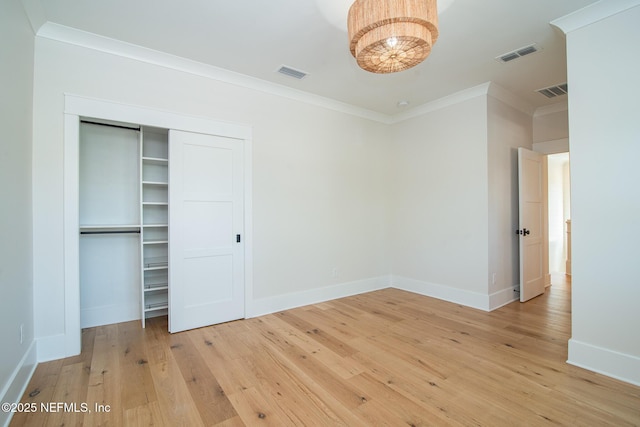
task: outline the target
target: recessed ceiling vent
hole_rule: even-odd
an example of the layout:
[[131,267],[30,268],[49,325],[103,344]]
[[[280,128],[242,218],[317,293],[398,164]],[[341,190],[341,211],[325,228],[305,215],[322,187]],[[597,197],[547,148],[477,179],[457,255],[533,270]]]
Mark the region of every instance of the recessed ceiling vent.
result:
[[308,75],[308,73],[283,65],[276,71],[279,73],[285,75],[289,77],[295,78],[300,80],[304,78]]
[[558,96],[566,95],[568,92],[568,87],[567,83],[557,85],[548,87],[536,90],[536,92],[540,93],[548,98],[554,98]]
[[496,60],[503,63],[509,62],[522,57],[539,51],[535,43],[518,49],[498,56]]

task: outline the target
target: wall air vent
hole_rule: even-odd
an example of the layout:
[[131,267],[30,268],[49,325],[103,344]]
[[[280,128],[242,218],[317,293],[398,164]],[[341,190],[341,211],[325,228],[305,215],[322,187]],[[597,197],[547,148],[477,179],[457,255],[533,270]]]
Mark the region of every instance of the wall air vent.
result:
[[277,70],[278,73],[301,80],[301,79],[305,78],[308,74],[308,73],[283,65]]
[[566,95],[568,92],[568,87],[567,83],[557,85],[548,87],[536,90],[536,92],[541,94],[549,98],[554,98],[558,96]]
[[504,63],[509,62],[522,57],[539,51],[535,44],[532,44],[501,55],[495,58],[498,61]]

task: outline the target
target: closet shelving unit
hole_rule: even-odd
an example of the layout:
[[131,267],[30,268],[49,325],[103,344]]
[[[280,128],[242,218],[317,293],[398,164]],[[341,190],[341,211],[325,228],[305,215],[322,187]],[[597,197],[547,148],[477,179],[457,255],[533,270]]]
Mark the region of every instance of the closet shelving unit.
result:
[[144,327],[146,318],[160,316],[168,314],[168,279],[169,275],[168,254],[168,170],[169,166],[168,151],[168,135],[166,130],[143,127],[141,131],[140,175],[141,225],[141,280],[142,326]]

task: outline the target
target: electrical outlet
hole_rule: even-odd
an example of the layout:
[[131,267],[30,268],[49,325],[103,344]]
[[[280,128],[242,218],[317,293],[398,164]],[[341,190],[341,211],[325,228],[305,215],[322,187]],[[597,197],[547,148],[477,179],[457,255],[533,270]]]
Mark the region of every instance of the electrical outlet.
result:
[[23,342],[24,335],[23,334],[23,328],[24,326],[25,325],[21,324],[19,329],[20,331],[20,344],[24,343]]
[[492,275],[492,284],[495,285],[496,283],[496,275],[495,271]]

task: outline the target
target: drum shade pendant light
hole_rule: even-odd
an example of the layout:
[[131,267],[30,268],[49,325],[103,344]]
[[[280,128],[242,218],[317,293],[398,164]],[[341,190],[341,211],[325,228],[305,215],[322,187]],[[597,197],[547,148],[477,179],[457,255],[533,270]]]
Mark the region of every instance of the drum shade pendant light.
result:
[[375,73],[391,73],[401,71],[412,67],[423,61],[429,54],[438,37],[437,0],[356,0],[349,9],[348,18],[348,33],[351,52],[362,69]]

